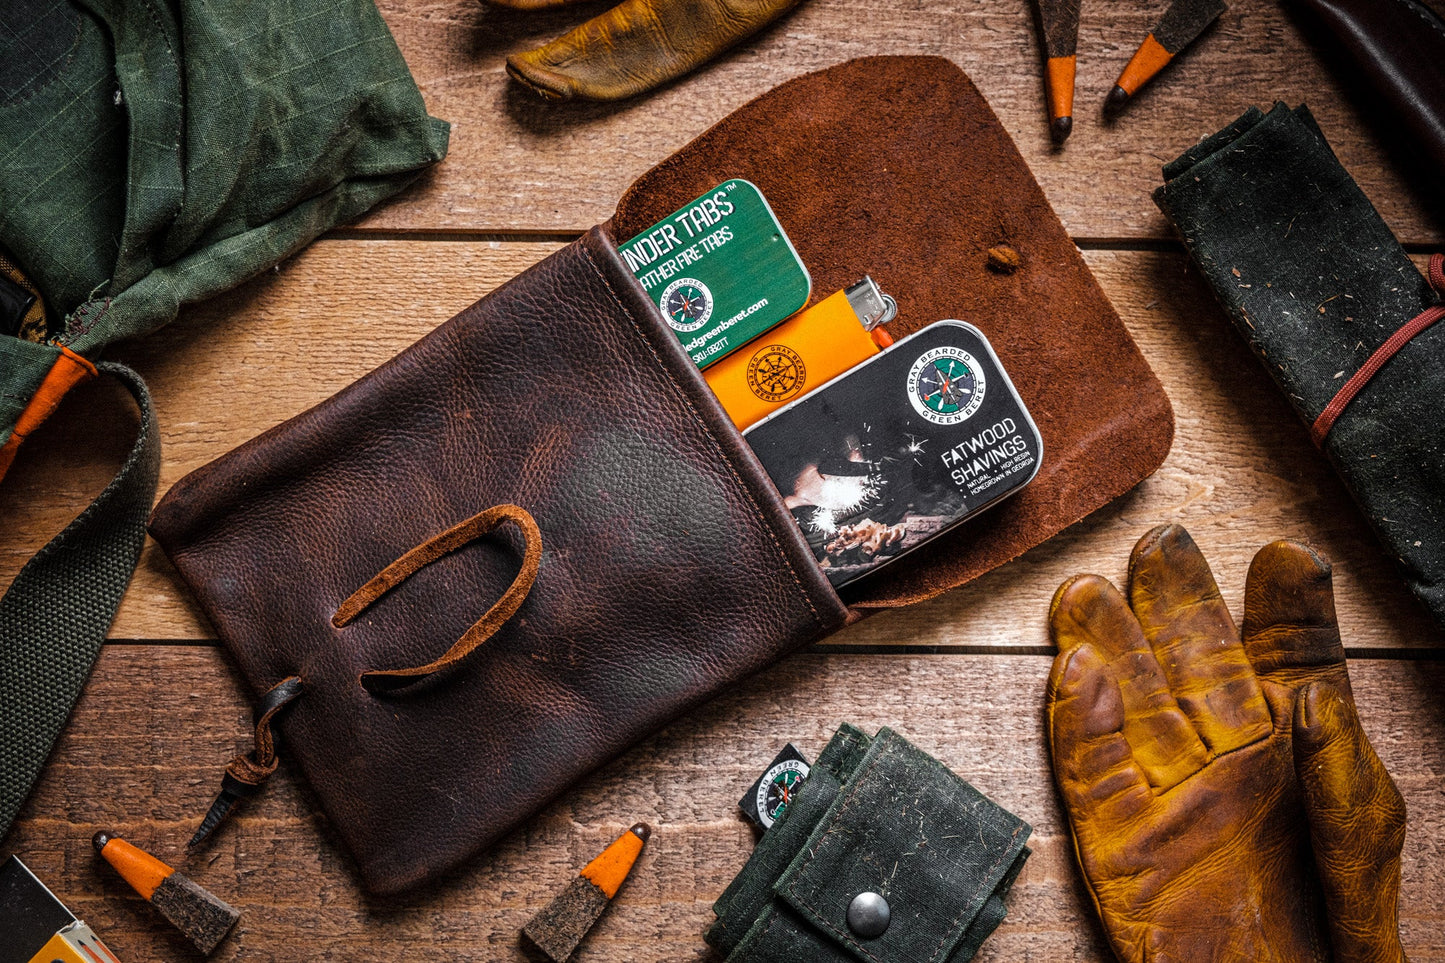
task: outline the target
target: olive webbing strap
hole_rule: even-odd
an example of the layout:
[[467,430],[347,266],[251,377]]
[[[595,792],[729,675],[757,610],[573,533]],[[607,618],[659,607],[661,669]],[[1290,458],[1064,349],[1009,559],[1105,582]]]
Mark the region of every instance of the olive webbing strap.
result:
[[0,601],[0,838],[4,837],[37,778],[89,674],[139,558],[159,476],[160,454],[150,399],[144,383],[136,373],[117,363],[100,363],[98,370],[118,377],[132,393],[141,411],[138,438],[120,471],[99,496],[58,535],[28,561]]

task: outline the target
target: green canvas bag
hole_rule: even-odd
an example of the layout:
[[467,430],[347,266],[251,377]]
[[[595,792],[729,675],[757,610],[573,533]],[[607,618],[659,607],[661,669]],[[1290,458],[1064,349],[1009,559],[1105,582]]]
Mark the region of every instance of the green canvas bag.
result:
[[0,478],[23,440],[73,385],[99,373],[117,376],[130,390],[142,413],[138,440],[118,475],[96,501],[27,564],[0,601],[0,838],[7,832],[77,698],[139,557],[159,471],[159,451],[148,397],[142,379],[120,365],[95,362],[105,345],[162,328],[182,306],[223,292],[293,253],[325,230],[353,218],[400,189],[447,152],[448,124],[428,116],[415,83],[372,0],[268,0],[220,4],[194,0],[8,0],[0,9],[0,280],[20,308],[12,325],[0,325]]

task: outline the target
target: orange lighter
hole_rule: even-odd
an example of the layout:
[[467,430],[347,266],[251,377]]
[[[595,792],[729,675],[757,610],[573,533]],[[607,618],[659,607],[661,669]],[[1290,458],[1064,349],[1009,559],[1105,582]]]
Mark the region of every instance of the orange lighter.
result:
[[893,319],[897,311],[894,299],[883,293],[869,276],[796,314],[703,371],[706,380],[738,428],[745,429],[784,405],[814,390],[892,344],[892,337],[879,326]]

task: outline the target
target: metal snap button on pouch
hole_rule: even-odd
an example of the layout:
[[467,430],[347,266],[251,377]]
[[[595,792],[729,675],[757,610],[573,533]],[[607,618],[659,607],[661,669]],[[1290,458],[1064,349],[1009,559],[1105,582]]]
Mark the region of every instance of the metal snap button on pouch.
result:
[[875,938],[882,935],[888,928],[891,916],[889,904],[880,894],[872,892],[864,892],[857,895],[851,902],[846,917],[849,928],[858,936],[865,939]]

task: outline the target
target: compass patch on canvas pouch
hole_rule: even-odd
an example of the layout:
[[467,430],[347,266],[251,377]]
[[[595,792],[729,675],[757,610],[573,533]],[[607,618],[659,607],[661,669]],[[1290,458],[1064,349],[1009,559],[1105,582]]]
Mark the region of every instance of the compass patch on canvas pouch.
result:
[[767,769],[752,785],[739,803],[739,807],[747,819],[766,831],[779,819],[809,774],[810,766],[806,759],[790,742],[774,759]]

